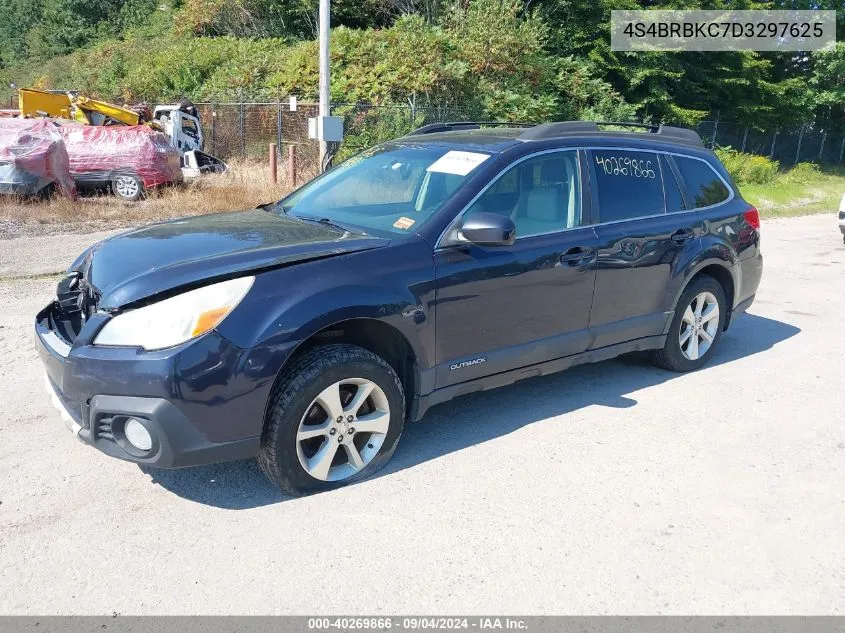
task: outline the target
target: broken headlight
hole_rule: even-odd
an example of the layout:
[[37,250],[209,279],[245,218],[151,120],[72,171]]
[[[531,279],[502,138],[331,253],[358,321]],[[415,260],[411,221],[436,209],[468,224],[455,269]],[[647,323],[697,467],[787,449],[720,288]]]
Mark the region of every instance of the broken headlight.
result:
[[180,294],[149,305],[120,314],[108,321],[95,338],[94,345],[142,347],[147,350],[156,350],[174,346],[205,333],[217,326],[239,303],[252,285],[254,277],[250,276],[217,283]]

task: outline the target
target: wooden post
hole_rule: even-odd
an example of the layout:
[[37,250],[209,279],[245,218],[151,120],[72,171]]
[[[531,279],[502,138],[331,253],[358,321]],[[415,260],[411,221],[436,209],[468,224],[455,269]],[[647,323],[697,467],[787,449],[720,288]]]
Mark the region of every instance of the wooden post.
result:
[[245,105],[242,101],[239,106],[239,128],[241,147],[241,156],[244,157],[246,156],[246,124]]
[[295,145],[289,145],[288,150],[288,163],[287,168],[290,186],[294,189],[297,185],[297,176],[296,172],[295,151]]
[[276,143],[269,143],[269,153],[270,179],[272,184],[276,184],[278,182],[277,177],[277,147]]

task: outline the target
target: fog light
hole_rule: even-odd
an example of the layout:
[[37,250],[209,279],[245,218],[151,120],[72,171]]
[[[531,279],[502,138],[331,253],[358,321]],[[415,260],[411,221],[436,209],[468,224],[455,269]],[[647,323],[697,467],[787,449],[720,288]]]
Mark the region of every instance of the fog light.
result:
[[133,447],[143,451],[149,451],[152,447],[152,438],[149,432],[143,424],[137,418],[129,418],[124,425],[124,433],[127,440]]

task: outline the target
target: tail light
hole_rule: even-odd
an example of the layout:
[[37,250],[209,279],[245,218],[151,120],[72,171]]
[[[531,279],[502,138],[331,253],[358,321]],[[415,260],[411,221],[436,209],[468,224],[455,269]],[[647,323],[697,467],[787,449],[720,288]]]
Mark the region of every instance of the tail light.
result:
[[749,209],[745,211],[744,216],[746,222],[756,230],[759,230],[761,225],[760,223],[760,219],[758,210],[754,207],[750,207]]

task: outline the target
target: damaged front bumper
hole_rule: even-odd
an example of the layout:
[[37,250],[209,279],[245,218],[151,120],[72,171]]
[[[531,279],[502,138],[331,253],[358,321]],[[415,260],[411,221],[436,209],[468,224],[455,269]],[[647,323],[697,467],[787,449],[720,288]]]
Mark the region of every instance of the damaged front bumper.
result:
[[[214,331],[175,348],[149,353],[137,348],[114,348],[91,345],[96,327],[84,328],[75,341],[68,341],[54,323],[57,306],[54,302],[37,315],[35,325],[35,343],[46,373],[46,381],[51,400],[72,433],[80,440],[113,457],[154,467],[173,468],[255,457],[258,453],[265,406],[273,380],[251,380],[242,370],[250,365],[251,351],[239,349]],[[130,442],[124,430],[131,419],[141,422],[153,440],[148,450],[140,450]]]

